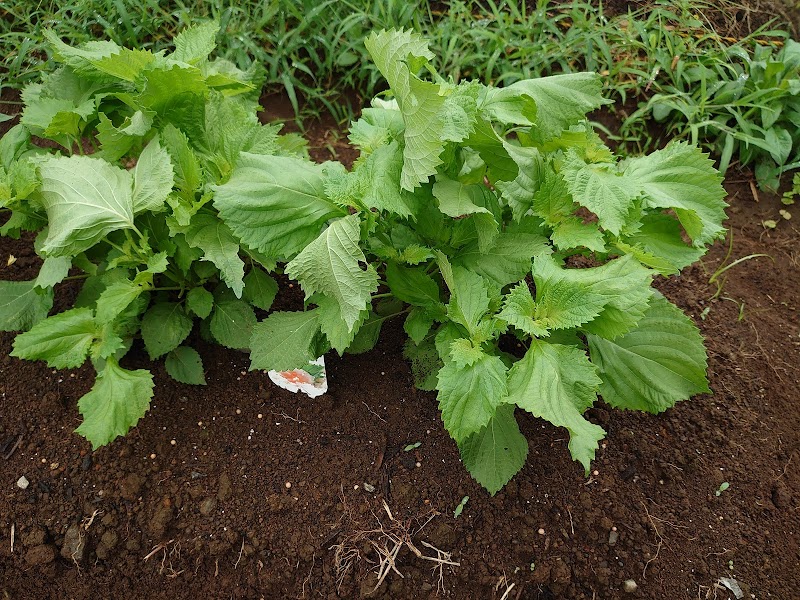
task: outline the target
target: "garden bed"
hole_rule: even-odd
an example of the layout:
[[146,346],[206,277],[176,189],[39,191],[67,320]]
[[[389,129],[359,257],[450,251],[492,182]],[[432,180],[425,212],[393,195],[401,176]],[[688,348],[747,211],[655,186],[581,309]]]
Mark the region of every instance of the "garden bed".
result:
[[[457,598],[735,598],[723,581],[736,580],[747,598],[799,598],[800,516],[800,345],[797,292],[800,287],[800,247],[796,225],[780,218],[778,197],[753,193],[749,175],[730,170],[727,185],[733,252],[728,262],[758,252],[772,257],[747,260],[727,271],[721,293],[708,281],[727,255],[727,242],[717,244],[699,266],[687,268],[680,277],[658,280],[656,287],[693,317],[707,339],[712,395],[699,396],[657,416],[612,411],[600,404],[587,415],[608,431],[588,479],[569,455],[565,432],[527,414],[517,414],[531,448],[525,468],[493,499],[471,479],[440,419],[435,394],[417,391],[402,352],[402,324],[392,323],[374,351],[356,356],[327,355],[330,393],[314,400],[278,389],[263,372],[249,372],[247,355],[204,343],[195,332],[191,341],[203,357],[208,385],[201,388],[176,383],[136,345],[125,366],[153,368],[157,391],[147,417],[128,435],[95,452],[73,431],[80,421],[75,402],[94,382],[91,366],[63,372],[10,357],[12,334],[0,334],[0,391],[4,408],[0,422],[0,589],[6,598],[92,598],[96,597],[217,598],[359,597],[375,588],[376,546],[392,550],[391,534],[406,538],[423,554],[460,564],[456,566],[416,558],[408,545],[402,548],[391,571],[374,595],[389,598],[450,597]],[[0,279],[32,279],[40,266],[30,240],[0,239]],[[353,154],[336,130],[323,125],[308,132],[314,158],[352,161]],[[75,290],[61,283],[55,303],[66,302]],[[761,225],[766,218],[780,221],[774,231]],[[466,495],[470,497],[457,519],[453,512]],[[15,484],[22,475],[31,483],[24,491]],[[291,290],[279,303],[298,303]],[[635,582],[636,591],[624,591],[627,579]]]

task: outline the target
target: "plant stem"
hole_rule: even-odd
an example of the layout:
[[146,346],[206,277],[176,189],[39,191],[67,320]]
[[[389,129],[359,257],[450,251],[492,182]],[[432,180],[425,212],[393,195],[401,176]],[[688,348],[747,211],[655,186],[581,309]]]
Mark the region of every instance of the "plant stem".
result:
[[78,274],[80,275],[69,276],[64,278],[62,281],[68,281],[84,279],[85,279],[91,276],[88,274]]

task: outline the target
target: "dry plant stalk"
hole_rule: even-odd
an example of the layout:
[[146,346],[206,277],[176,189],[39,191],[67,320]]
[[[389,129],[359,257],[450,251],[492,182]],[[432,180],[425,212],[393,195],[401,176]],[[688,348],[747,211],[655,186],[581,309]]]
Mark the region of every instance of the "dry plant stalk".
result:
[[[395,518],[384,499],[383,507],[389,522],[385,524],[378,515],[374,515],[378,526],[371,529],[357,529],[347,534],[341,542],[330,547],[334,552],[334,560],[337,576],[337,591],[339,592],[346,576],[359,562],[364,561],[374,565],[374,571],[377,581],[373,591],[380,587],[390,572],[395,572],[399,577],[405,578],[397,565],[399,555],[403,548],[410,550],[417,558],[434,563],[433,570],[438,575],[437,588],[444,592],[444,566],[459,567],[460,563],[452,560],[452,554],[442,550],[425,541],[420,541],[421,545],[434,552],[426,554],[416,546],[413,540],[439,513],[432,509],[420,516],[401,520]],[[362,555],[360,548],[364,542],[368,543],[377,555],[377,560]],[[356,524],[342,494],[342,502],[345,507],[346,515],[352,524]]]

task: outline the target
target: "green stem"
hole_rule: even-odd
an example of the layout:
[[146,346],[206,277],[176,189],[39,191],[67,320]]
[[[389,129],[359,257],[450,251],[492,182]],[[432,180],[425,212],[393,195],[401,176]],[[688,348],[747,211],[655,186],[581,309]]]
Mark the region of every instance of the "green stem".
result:
[[181,291],[185,288],[182,286],[176,286],[172,287],[156,287],[150,288],[149,292],[150,291]]
[[64,278],[62,281],[68,281],[84,279],[85,279],[91,276],[88,274],[78,274],[80,275],[69,276]]
[[380,294],[376,294],[372,295],[371,299],[379,299],[384,298],[391,297],[394,295],[391,293],[382,293]]

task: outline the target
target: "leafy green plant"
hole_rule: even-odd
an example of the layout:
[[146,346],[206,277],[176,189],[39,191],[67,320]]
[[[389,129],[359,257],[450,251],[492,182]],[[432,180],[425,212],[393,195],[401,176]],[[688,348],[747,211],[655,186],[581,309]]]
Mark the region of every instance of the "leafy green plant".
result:
[[223,220],[248,248],[289,260],[284,271],[302,284],[307,304],[302,312],[275,312],[253,327],[251,368],[284,370],[300,367],[329,349],[361,353],[376,344],[383,321],[402,315],[408,339],[405,350],[420,389],[437,390],[444,425],[459,446],[464,464],[476,480],[494,494],[523,466],[529,447],[514,417],[517,407],[569,431],[569,451],[587,470],[605,430],[583,417],[599,393],[610,406],[658,413],[693,395],[709,391],[702,338],[691,320],[650,286],[655,274],[672,275],[702,256],[707,245],[724,234],[724,190],[709,157],[681,142],[649,155],[620,162],[587,124],[585,114],[603,104],[600,77],[592,73],[560,75],[520,81],[502,89],[472,81],[455,84],[440,78],[430,64],[434,57],[423,38],[405,30],[373,33],[365,43],[377,67],[389,83],[391,99],[376,98],[352,127],[349,140],[362,151],[352,171],[300,160],[243,154],[228,181],[214,188],[214,205]]
[[[146,413],[153,393],[153,379],[149,370],[125,370],[119,362],[139,336],[152,360],[164,358],[167,372],[176,380],[188,384],[205,384],[200,354],[185,343],[199,318],[201,335],[228,347],[246,349],[257,317],[254,308],[269,309],[278,287],[268,274],[275,262],[238,241],[213,208],[211,186],[226,182],[242,151],[253,157],[281,160],[305,155],[297,137],[280,137],[276,126],[261,126],[256,117],[259,82],[227,61],[209,59],[219,25],[208,22],[185,30],[176,37],[172,53],[126,49],[106,40],[72,48],[50,33],[48,37],[61,67],[23,90],[25,106],[20,122],[0,140],[0,209],[7,213],[0,234],[18,236],[23,230],[38,231],[34,247],[44,261],[36,280],[0,282],[0,330],[25,332],[15,336],[12,356],[45,361],[53,368],[75,368],[90,358],[98,373],[93,389],[78,401],[83,420],[77,431],[98,447],[125,433]],[[68,279],[82,282],[73,307],[48,317],[54,301],[54,287]]]

